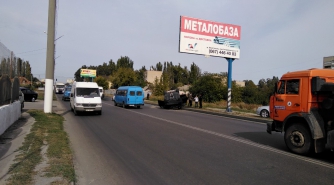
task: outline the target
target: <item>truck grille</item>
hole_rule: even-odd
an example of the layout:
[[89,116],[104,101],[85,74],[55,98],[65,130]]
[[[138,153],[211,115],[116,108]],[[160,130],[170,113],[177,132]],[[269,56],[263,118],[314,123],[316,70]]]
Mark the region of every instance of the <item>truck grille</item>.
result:
[[96,107],[96,104],[83,104],[83,107]]

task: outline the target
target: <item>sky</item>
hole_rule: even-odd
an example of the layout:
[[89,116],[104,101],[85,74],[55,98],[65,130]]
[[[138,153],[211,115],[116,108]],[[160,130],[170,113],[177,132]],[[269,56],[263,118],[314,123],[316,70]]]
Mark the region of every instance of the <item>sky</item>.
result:
[[[228,63],[225,58],[179,53],[179,42],[180,16],[185,16],[217,22],[241,26],[240,58],[232,62],[232,80],[252,80],[256,85],[260,79],[271,78],[275,76],[279,77],[286,72],[314,68],[322,68],[324,56],[334,56],[334,1],[330,0],[232,0],[163,0],[159,1],[153,0],[70,0],[57,0],[56,38],[55,71],[54,75],[58,82],[64,82],[68,79],[74,79],[74,73],[84,65],[98,66],[111,60],[115,62],[122,56],[128,56],[134,63],[134,69],[138,71],[143,65],[147,68],[159,62],[173,62],[189,69],[193,62],[200,68],[202,72],[219,73],[228,71]],[[45,0],[0,0],[0,42],[17,56],[30,63],[33,75],[40,79],[45,78],[48,16],[49,1]]]

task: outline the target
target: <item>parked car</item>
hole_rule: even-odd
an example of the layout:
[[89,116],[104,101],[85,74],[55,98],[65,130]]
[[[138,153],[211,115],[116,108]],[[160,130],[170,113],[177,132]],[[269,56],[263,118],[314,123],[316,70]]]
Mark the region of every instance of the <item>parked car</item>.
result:
[[29,101],[33,102],[37,99],[38,95],[38,93],[28,88],[22,87],[20,87],[21,92],[24,94],[24,99],[25,101]]
[[256,111],[256,114],[261,116],[262,117],[267,118],[265,117],[269,117],[270,113],[269,106],[260,106],[262,107],[258,107]]
[[62,98],[63,101],[68,100],[70,100],[71,89],[71,85],[70,87],[65,87],[65,88]]

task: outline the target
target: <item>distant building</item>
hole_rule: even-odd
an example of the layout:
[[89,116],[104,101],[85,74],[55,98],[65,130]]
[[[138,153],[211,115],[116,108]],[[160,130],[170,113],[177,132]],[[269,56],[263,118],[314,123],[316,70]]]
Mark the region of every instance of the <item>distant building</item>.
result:
[[324,57],[323,60],[323,68],[326,69],[324,68],[334,69],[334,56],[330,56],[328,57]]
[[156,78],[157,78],[159,81],[162,75],[162,71],[155,71],[149,70],[151,71],[146,71],[145,74],[145,78],[146,82],[151,83],[153,84]]

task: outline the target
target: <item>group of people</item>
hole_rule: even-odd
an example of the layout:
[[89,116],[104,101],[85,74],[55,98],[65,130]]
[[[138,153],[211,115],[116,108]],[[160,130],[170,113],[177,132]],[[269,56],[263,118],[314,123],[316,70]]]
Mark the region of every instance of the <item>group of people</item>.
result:
[[188,107],[192,107],[192,103],[194,100],[195,104],[195,108],[202,108],[202,94],[198,95],[200,96],[196,95],[195,96],[194,98],[192,95],[193,94],[188,94]]

